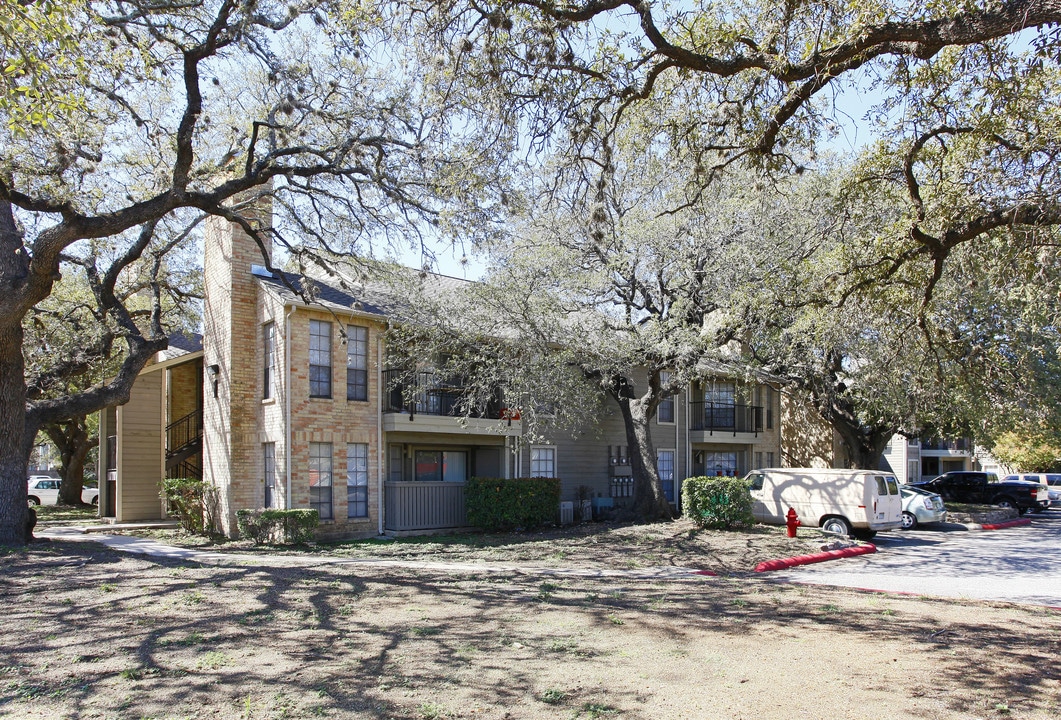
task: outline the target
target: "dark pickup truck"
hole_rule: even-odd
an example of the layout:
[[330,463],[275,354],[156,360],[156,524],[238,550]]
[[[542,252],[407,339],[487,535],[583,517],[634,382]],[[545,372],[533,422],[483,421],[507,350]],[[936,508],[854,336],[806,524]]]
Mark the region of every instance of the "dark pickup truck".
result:
[[997,475],[993,473],[970,471],[951,471],[943,474],[929,481],[911,484],[939,494],[947,501],[966,503],[986,504],[1016,508],[1021,515],[1027,510],[1038,511],[1049,505],[1047,485],[1024,481],[1000,481]]

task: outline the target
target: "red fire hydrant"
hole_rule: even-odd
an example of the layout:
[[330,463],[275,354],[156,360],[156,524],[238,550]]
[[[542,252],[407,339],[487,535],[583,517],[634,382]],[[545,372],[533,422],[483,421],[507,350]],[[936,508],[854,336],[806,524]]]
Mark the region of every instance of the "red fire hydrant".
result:
[[786,516],[787,536],[794,539],[797,535],[797,529],[801,524],[799,519],[794,509],[790,508]]

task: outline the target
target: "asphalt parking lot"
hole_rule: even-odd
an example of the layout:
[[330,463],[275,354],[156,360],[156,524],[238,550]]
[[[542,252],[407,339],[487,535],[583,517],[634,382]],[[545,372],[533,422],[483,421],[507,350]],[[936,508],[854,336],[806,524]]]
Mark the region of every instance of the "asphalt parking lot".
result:
[[775,577],[805,583],[833,585],[934,596],[1017,602],[1061,608],[1061,508],[1026,516],[1033,521],[1031,525],[992,531],[967,531],[957,526],[926,527],[918,530],[881,533],[874,540],[879,553],[772,573]]

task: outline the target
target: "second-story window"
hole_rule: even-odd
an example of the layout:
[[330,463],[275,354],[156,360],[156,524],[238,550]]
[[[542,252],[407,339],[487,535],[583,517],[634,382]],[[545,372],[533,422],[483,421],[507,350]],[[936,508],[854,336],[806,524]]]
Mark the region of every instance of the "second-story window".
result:
[[368,401],[368,328],[360,326],[348,326],[347,355],[347,400],[354,401]]
[[[657,423],[675,423],[675,397],[672,395],[661,400],[657,410]],[[660,371],[660,385],[665,388],[671,382],[671,372]]]
[[274,390],[276,359],[276,348],[275,325],[272,321],[263,325],[263,391],[262,395],[263,399],[271,399],[274,395]]
[[311,320],[310,325],[309,348],[309,373],[310,397],[319,398],[330,398],[332,394],[331,323],[323,321]]

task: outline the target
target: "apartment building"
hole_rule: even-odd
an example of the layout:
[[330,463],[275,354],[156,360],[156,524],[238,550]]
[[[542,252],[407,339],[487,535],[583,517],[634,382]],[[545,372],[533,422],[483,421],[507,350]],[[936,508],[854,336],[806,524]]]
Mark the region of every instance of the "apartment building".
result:
[[[267,272],[256,243],[237,226],[212,218],[205,236],[204,286],[206,293],[203,337],[178,339],[141,372],[128,404],[101,412],[101,432],[107,452],[101,453],[101,513],[118,521],[156,520],[165,514],[158,492],[163,476],[200,476],[218,490],[218,515],[225,533],[235,533],[235,511],[246,508],[315,508],[321,516],[321,538],[347,538],[464,527],[464,482],[472,476],[559,477],[564,501],[595,500],[600,508],[632,502],[633,486],[623,423],[615,404],[574,432],[547,433],[544,442],[526,442],[522,422],[500,395],[471,414],[465,411],[461,382],[429,369],[387,368],[384,349],[388,301],[363,288],[350,289],[315,278],[307,289],[299,276]],[[661,404],[652,428],[658,468],[668,497],[678,504],[682,478],[698,475],[736,475],[781,462],[780,397],[772,387],[706,377]],[[434,275],[432,281],[453,292],[466,282]],[[304,302],[301,290],[312,290],[313,303]]]

